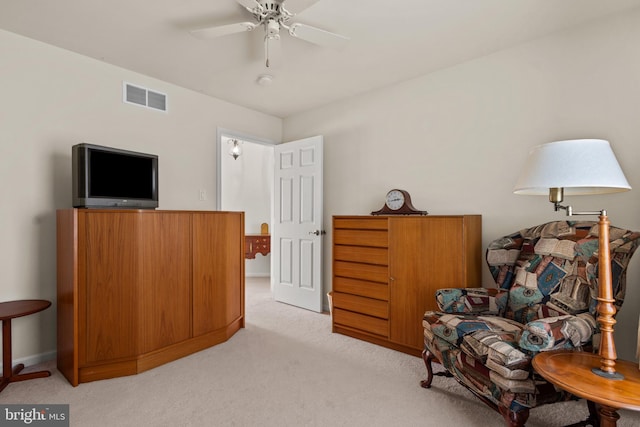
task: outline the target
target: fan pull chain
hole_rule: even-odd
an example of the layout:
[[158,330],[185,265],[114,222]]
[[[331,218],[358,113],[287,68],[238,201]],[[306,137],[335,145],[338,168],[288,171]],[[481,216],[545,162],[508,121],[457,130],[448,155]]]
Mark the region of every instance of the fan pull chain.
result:
[[269,36],[265,36],[265,56],[266,60],[265,64],[268,69],[270,65],[269,60]]

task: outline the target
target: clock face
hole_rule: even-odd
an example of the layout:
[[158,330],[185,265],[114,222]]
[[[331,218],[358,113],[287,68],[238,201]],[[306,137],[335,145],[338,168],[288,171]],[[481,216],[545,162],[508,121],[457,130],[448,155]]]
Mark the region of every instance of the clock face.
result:
[[392,190],[387,193],[386,200],[386,205],[389,209],[393,210],[397,210],[401,208],[405,203],[405,196],[401,191],[397,190]]

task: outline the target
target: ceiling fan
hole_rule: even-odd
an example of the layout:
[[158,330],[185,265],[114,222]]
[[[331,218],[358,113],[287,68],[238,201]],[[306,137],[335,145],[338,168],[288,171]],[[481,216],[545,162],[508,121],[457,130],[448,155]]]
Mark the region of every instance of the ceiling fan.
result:
[[[350,38],[315,27],[301,23],[291,23],[289,21],[296,15],[285,8],[285,0],[235,0],[254,16],[255,22],[242,22],[193,30],[189,32],[194,36],[204,39],[210,39],[241,32],[250,31],[259,26],[264,28],[265,35],[264,39],[265,47],[265,66],[270,68],[270,50],[279,50],[280,30],[284,29],[292,36],[323,47],[341,48],[348,43]],[[302,11],[319,0],[290,0],[297,5],[297,12]]]

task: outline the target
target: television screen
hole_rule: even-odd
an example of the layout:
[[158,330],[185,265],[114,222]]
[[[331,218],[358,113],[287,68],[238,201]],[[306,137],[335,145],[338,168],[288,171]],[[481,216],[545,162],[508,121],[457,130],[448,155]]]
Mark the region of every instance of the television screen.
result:
[[130,151],[108,147],[89,144],[79,144],[72,147],[73,179],[73,207],[118,208],[158,208],[158,159],[156,155]]
[[141,156],[129,155],[98,150],[92,150],[90,156],[89,195],[95,197],[110,197],[135,198],[141,199],[152,198],[153,192],[153,181],[151,173],[153,159]]

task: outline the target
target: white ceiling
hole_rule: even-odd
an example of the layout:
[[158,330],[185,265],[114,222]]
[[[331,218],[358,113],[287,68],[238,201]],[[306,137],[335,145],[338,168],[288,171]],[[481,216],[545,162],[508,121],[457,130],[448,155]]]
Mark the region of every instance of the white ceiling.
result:
[[[321,0],[304,10],[292,20],[348,36],[351,40],[347,47],[338,51],[317,46],[282,34],[282,62],[269,69],[265,69],[262,28],[207,41],[192,37],[187,30],[210,26],[251,20],[252,16],[233,0],[0,0],[0,28],[13,32],[275,116],[284,117],[344,98],[422,75],[612,14],[640,6],[639,0]],[[267,72],[274,77],[272,85],[265,87],[256,84],[257,76]],[[285,6],[292,11],[310,0],[286,0]]]

